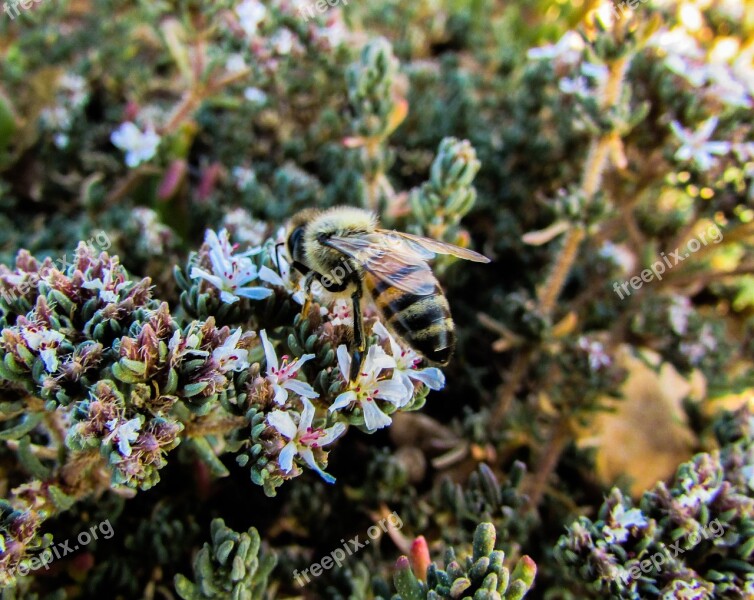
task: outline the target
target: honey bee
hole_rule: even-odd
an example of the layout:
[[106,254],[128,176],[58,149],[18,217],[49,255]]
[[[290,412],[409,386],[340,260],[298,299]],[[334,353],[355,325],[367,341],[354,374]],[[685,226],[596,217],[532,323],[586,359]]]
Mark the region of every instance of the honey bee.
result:
[[366,210],[350,207],[336,207],[322,212],[310,208],[293,215],[288,229],[287,246],[293,265],[304,277],[305,304],[304,314],[308,313],[312,284],[317,280],[327,292],[336,297],[350,297],[353,309],[354,330],[350,380],[356,380],[365,348],[365,338],[361,303],[367,295],[382,315],[389,330],[431,363],[446,365],[455,349],[455,332],[448,302],[427,262],[437,254],[447,254],[477,262],[487,263],[490,259],[474,251],[436,240],[397,231],[380,229],[375,215]]

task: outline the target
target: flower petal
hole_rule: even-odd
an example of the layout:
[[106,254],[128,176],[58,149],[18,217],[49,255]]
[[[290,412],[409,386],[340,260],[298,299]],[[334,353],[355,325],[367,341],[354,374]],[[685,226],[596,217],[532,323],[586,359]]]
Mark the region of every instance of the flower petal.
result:
[[275,393],[273,400],[276,404],[281,405],[285,404],[288,399],[288,394],[285,388],[277,384],[273,384],[273,389]]
[[274,271],[266,266],[262,266],[259,270],[258,275],[259,279],[273,285],[284,287],[285,283],[281,277]]
[[366,428],[370,431],[374,431],[387,426],[392,422],[392,419],[381,411],[374,401],[367,400],[362,403],[363,414]]
[[337,396],[333,404],[329,406],[328,411],[331,412],[347,407],[351,403],[357,399],[357,395],[355,391],[351,390],[344,392]]
[[403,383],[399,380],[392,379],[390,380],[384,380],[377,383],[377,388],[375,391],[375,397],[379,399],[385,400],[400,406],[409,401],[411,396],[407,392],[407,390]]
[[337,355],[338,363],[341,374],[343,376],[344,380],[348,381],[350,375],[351,357],[346,346],[341,344],[337,349],[336,353]]
[[236,288],[235,293],[239,296],[245,297],[254,300],[259,300],[267,298],[274,293],[270,288],[258,287],[244,288]]
[[300,370],[301,366],[307,362],[315,357],[315,354],[305,354],[291,365],[287,368],[289,372],[294,373]]
[[273,369],[279,369],[279,363],[274,348],[268,338],[265,330],[263,329],[260,333],[260,338],[262,343],[267,364],[267,371],[268,373]]
[[315,471],[328,483],[333,483],[336,481],[334,477],[323,471],[316,462],[312,450],[304,447],[299,450],[300,455],[311,469]]
[[304,408],[300,416],[298,428],[298,432],[306,432],[309,427],[310,429],[315,413],[315,408],[313,404],[306,398],[302,398],[302,401]]
[[283,387],[297,394],[303,398],[316,398],[320,396],[308,383],[294,379],[289,379],[282,384]]
[[410,378],[414,379],[423,383],[433,390],[439,390],[443,388],[445,384],[445,377],[442,371],[437,368],[431,367],[415,371],[408,371],[407,374]]
[[267,423],[288,439],[291,440],[296,437],[297,430],[296,426],[291,417],[286,411],[275,410],[267,416]]
[[297,445],[291,440],[280,452],[278,459],[279,466],[283,472],[288,473],[291,471],[293,464],[293,459],[298,451]]
[[323,431],[324,435],[321,436],[317,441],[317,446],[322,446],[329,445],[342,435],[344,434],[347,428],[345,424],[341,422],[337,422],[332,427],[328,428]]

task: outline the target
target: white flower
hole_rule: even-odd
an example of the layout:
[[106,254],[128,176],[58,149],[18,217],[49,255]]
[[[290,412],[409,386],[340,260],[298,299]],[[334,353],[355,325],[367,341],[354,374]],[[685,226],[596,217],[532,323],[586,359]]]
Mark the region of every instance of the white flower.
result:
[[117,442],[119,453],[125,457],[131,456],[132,450],[130,443],[135,441],[138,437],[140,429],[144,419],[143,414],[127,421],[121,421],[116,418],[109,421],[105,424],[111,433],[105,439],[106,442],[114,438]]
[[84,282],[82,285],[83,288],[91,290],[99,290],[99,299],[107,303],[119,302],[119,292],[128,282],[122,281],[117,283],[113,281],[112,274],[112,269],[103,269],[104,273],[103,277],[89,281]]
[[692,365],[698,365],[710,351],[714,351],[717,347],[717,341],[713,334],[711,326],[706,322],[702,327],[698,341],[691,343],[684,342],[679,345],[679,350],[688,357],[689,361]]
[[173,237],[173,230],[165,225],[161,223],[159,216],[154,210],[144,207],[136,207],[131,212],[132,217],[142,234],[137,242],[140,247],[150,254],[159,255],[164,252],[167,241]]
[[584,41],[582,37],[574,31],[567,31],[555,45],[547,45],[540,47],[528,49],[527,57],[532,60],[538,60],[547,59],[549,60],[558,59],[567,64],[575,64],[581,57],[584,47]]
[[[340,394],[329,408],[330,412],[344,408],[354,403],[360,406],[362,410],[367,430],[372,431],[388,426],[393,420],[376,405],[375,399],[384,400],[393,404],[397,407],[405,406],[411,397],[403,383],[394,379],[378,379],[382,370],[395,368],[396,364],[395,359],[386,354],[379,346],[373,345],[369,350],[362,366],[362,370],[355,381],[350,382],[348,390]],[[337,350],[337,355],[340,371],[345,380],[349,379],[351,364],[351,357],[345,345],[340,345]]]
[[692,59],[688,59],[678,55],[670,55],[663,61],[666,68],[675,74],[684,79],[694,87],[701,87],[707,81],[708,75],[708,70],[707,65],[700,61]]
[[351,309],[352,305],[350,301],[341,298],[337,298],[329,310],[331,317],[331,322],[333,326],[342,325],[352,326],[353,322],[353,317]]
[[317,33],[323,38],[327,40],[329,45],[333,48],[340,46],[345,40],[348,32],[341,21],[336,21],[325,27],[318,28]]
[[746,108],[751,107],[752,103],[746,86],[738,80],[734,78],[728,65],[724,64],[716,64],[708,66],[709,76],[711,86],[709,92],[722,102],[730,106]]
[[247,67],[244,57],[241,54],[235,53],[228,56],[225,66],[226,71],[233,74],[238,73],[244,71]]
[[267,225],[264,221],[253,219],[245,209],[237,208],[226,213],[223,219],[223,224],[232,234],[233,238],[251,246],[259,246],[264,242]]
[[252,169],[241,166],[235,166],[231,171],[233,177],[236,183],[236,187],[239,191],[243,191],[256,182],[256,174]]
[[610,521],[616,523],[613,525],[605,525],[602,531],[607,541],[611,543],[622,543],[626,541],[630,532],[629,529],[633,527],[643,528],[648,525],[648,521],[644,516],[640,509],[634,508],[626,511],[622,504],[617,504],[611,512]]
[[289,441],[280,452],[278,459],[279,466],[283,472],[289,473],[293,467],[293,460],[296,455],[300,456],[308,466],[320,474],[326,482],[333,483],[335,478],[323,471],[315,461],[313,450],[330,444],[343,434],[346,429],[345,424],[339,422],[327,429],[311,427],[315,412],[315,408],[309,400],[302,398],[304,409],[299,418],[298,427],[294,422],[289,413],[285,411],[275,410],[268,415],[267,422]]
[[247,100],[253,104],[257,104],[262,105],[266,103],[267,99],[267,94],[262,90],[256,87],[247,87],[244,92],[244,96]]
[[239,371],[249,367],[248,356],[248,351],[245,349],[237,348],[237,345],[240,340],[242,333],[240,328],[234,331],[225,341],[222,345],[212,351],[212,358],[217,362],[219,369],[223,374],[229,371]]
[[598,64],[587,62],[583,62],[580,67],[582,74],[596,82],[600,87],[608,78],[609,72],[607,66],[603,64]]
[[282,28],[276,32],[270,41],[274,50],[277,54],[284,55],[290,54],[293,48],[294,37],[290,30],[286,28]]
[[151,160],[155,155],[161,139],[152,127],[148,127],[143,133],[133,122],[128,121],[124,123],[111,134],[111,143],[126,153],[126,165],[133,168],[144,162]]
[[680,336],[686,335],[688,326],[688,319],[692,312],[692,307],[688,297],[675,296],[668,310],[669,322],[673,331]]
[[675,154],[675,159],[681,161],[693,160],[701,170],[706,171],[714,165],[715,159],[710,155],[723,155],[729,152],[731,148],[731,143],[723,141],[708,141],[718,123],[717,117],[712,117],[706,121],[694,132],[685,129],[676,121],[671,122],[671,129],[682,144]]
[[558,86],[560,91],[565,94],[570,95],[587,96],[590,92],[587,80],[582,75],[574,79],[564,77],[559,82]]
[[578,341],[578,347],[586,352],[588,356],[589,366],[592,371],[597,371],[604,367],[610,366],[612,362],[610,357],[604,350],[603,344],[597,341],[591,340],[581,336]]
[[185,337],[182,335],[180,330],[175,331],[168,344],[168,348],[172,355],[172,364],[176,364],[182,357],[190,354],[205,357],[210,354],[206,351],[200,349],[201,340],[199,335],[193,332],[197,322],[192,322]]
[[45,108],[40,113],[40,117],[44,125],[48,128],[54,130],[61,130],[66,131],[70,129],[73,119],[73,117],[69,109],[63,106],[54,106]]
[[622,272],[627,273],[631,272],[635,266],[636,260],[632,252],[623,244],[616,245],[607,240],[598,251],[598,255],[611,261],[620,268]]
[[258,27],[261,21],[265,18],[267,10],[262,3],[256,0],[245,0],[236,7],[235,11],[238,17],[240,25],[248,37],[253,37],[257,32]]
[[315,398],[320,395],[306,382],[296,379],[297,374],[303,364],[314,358],[315,354],[307,354],[290,364],[288,356],[283,356],[282,364],[279,363],[274,349],[267,336],[266,331],[262,330],[260,334],[267,364],[266,378],[274,392],[274,401],[281,406],[287,401],[289,390],[303,398]]
[[412,380],[417,380],[433,390],[441,390],[445,384],[445,377],[440,369],[433,367],[419,369],[415,368],[422,362],[422,357],[412,349],[400,345],[379,320],[373,327],[373,332],[382,340],[388,339],[391,348],[391,352],[396,364],[393,373],[393,379],[398,381],[406,388],[409,399],[413,396],[414,388]]
[[64,339],[64,335],[57,331],[34,325],[22,326],[20,330],[21,335],[26,342],[30,350],[38,352],[45,365],[47,372],[52,373],[56,371],[59,365],[56,350],[60,343]]
[[700,59],[704,59],[704,52],[700,46],[698,41],[682,27],[677,27],[672,30],[660,30],[653,35],[648,42],[648,45],[659,48],[668,55],[673,55],[687,58]]
[[62,149],[67,148],[70,142],[70,139],[68,135],[63,133],[57,133],[53,138],[53,142],[57,148]]
[[264,266],[259,270],[247,256],[252,253],[257,253],[262,249],[255,249],[239,255],[233,255],[234,248],[230,245],[228,230],[223,229],[218,236],[214,231],[207,230],[205,237],[205,242],[209,247],[209,256],[212,267],[212,273],[198,267],[193,267],[190,274],[191,279],[199,278],[208,282],[220,290],[220,297],[223,302],[230,304],[237,302],[242,297],[257,300],[267,298],[274,292],[270,289],[265,287],[247,287],[247,284],[258,278],[269,283],[279,277],[270,269]]

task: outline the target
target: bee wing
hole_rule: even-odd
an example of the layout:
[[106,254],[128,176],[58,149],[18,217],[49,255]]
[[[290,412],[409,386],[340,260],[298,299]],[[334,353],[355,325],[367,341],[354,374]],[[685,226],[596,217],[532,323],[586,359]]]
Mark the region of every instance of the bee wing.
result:
[[434,292],[438,284],[426,260],[434,254],[428,256],[426,251],[418,251],[398,238],[387,238],[379,233],[370,233],[357,236],[332,236],[320,241],[325,245],[333,248],[356,261],[368,272],[380,280],[403,291],[422,296],[430,295]]
[[472,250],[461,247],[434,239],[397,231],[377,230],[377,232],[392,238],[396,238],[400,239],[417,253],[431,259],[436,254],[441,254],[452,255],[467,260],[483,263],[489,263],[490,259]]

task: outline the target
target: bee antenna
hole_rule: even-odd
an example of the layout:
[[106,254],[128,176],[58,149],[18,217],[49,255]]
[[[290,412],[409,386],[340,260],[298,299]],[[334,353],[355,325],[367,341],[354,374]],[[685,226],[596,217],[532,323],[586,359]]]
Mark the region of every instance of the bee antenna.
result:
[[285,242],[277,242],[275,245],[275,264],[279,275],[282,277],[282,272],[280,268],[279,259],[279,247],[285,245]]

